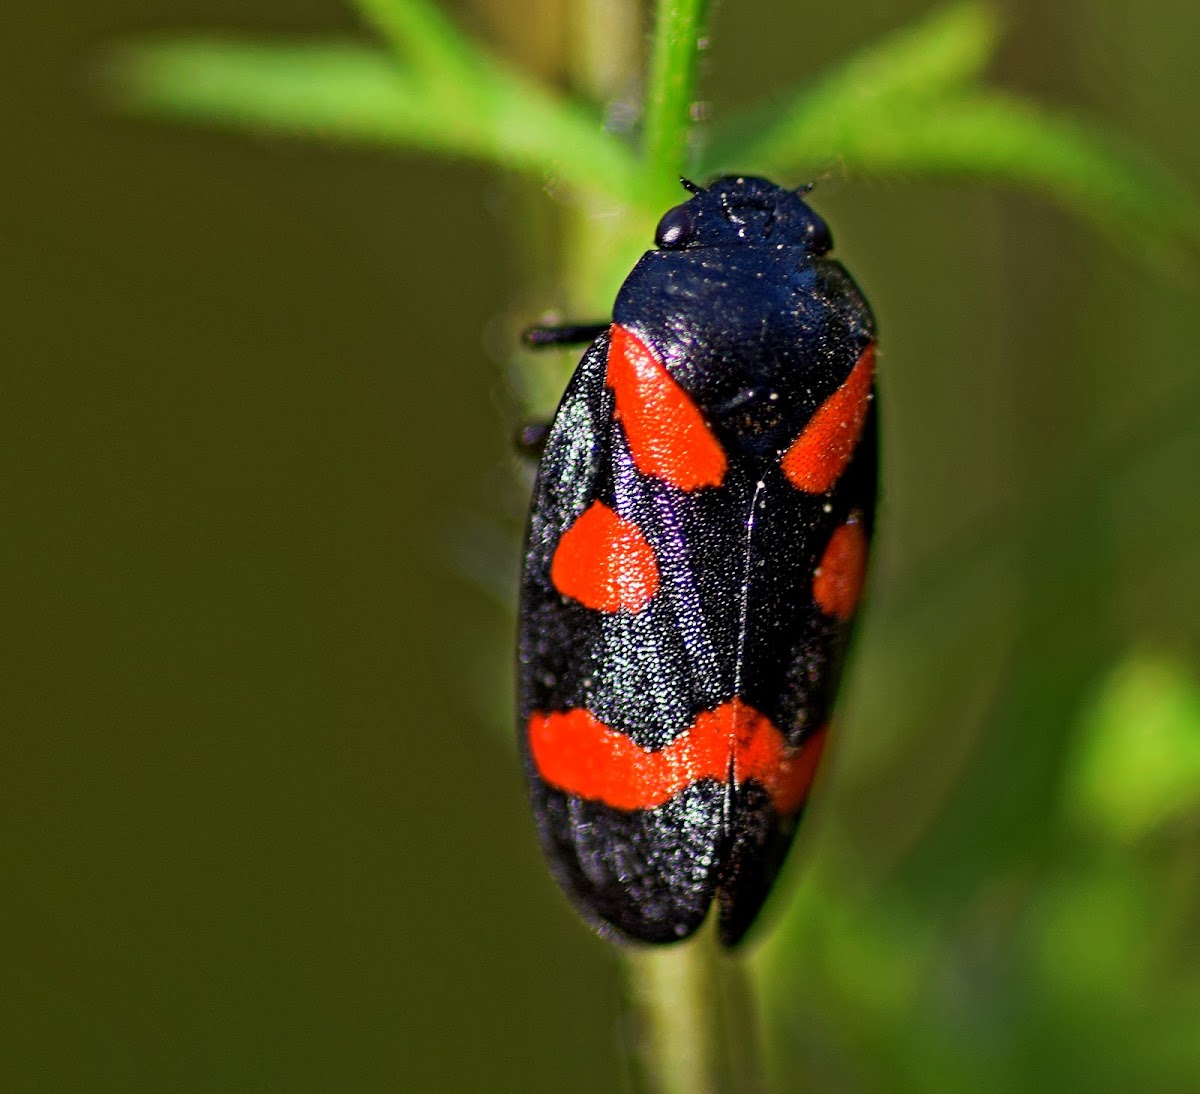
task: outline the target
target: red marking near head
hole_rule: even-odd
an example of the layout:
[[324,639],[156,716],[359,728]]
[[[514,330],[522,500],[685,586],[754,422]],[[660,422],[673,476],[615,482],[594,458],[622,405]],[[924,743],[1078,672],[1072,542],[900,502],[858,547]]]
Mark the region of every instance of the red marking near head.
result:
[[630,738],[601,724],[587,709],[532,714],[528,729],[532,757],[543,780],[561,790],[623,810],[652,809],[704,777],[726,783],[732,770],[736,783],[754,779],[766,789],[777,812],[784,816],[795,812],[805,802],[825,740],[824,727],[807,739],[798,751],[788,749],[779,730],[763,715],[736,699],[698,716],[690,729],[661,750],[651,751],[640,748]]
[[816,494],[823,493],[831,488],[848,465],[860,438],[867,413],[873,377],[875,349],[873,344],[866,347],[846,380],[818,409],[784,455],[782,461],[783,472],[793,486],[808,493]]
[[812,589],[814,599],[823,613],[847,622],[855,613],[864,583],[867,554],[867,540],[860,519],[856,515],[850,517],[847,522],[834,530],[823,553],[820,564],[814,573]]
[[641,472],[686,491],[722,484],[727,467],[726,456],[694,402],[639,337],[618,324],[612,324],[606,379],[615,396],[616,417],[622,422],[634,463]]
[[551,563],[551,580],[559,592],[595,610],[612,613],[621,608],[634,612],[640,611],[659,589],[659,573],[654,551],[637,525],[624,519],[603,503],[595,500],[561,536]]

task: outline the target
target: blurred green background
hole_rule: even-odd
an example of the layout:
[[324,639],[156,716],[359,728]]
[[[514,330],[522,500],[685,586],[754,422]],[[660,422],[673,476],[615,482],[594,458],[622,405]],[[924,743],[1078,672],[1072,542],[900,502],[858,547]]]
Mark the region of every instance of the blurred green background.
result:
[[[526,195],[494,172],[420,156],[321,148],[120,119],[104,111],[94,75],[104,45],[144,31],[358,32],[351,12],[335,0],[115,0],[4,13],[6,379],[0,415],[6,561],[0,821],[7,953],[0,976],[0,1086],[6,1090],[615,1090],[624,1084],[617,962],[575,919],[541,865],[508,732],[510,603],[523,488],[508,443],[516,411],[495,348],[554,288],[527,281],[517,243]],[[885,493],[872,595],[844,696],[842,732],[754,959],[780,1089],[825,1091],[1200,1090],[1200,376],[1195,353],[1196,273],[1150,270],[1034,198],[954,185],[831,178],[813,198],[878,313],[884,337]],[[1112,122],[1199,190],[1200,12],[1178,0],[1005,3],[1010,30],[995,82]],[[813,5],[745,0],[717,8],[704,92],[716,113],[786,87],[928,9],[915,1]],[[529,34],[500,49],[554,54],[556,26],[528,2]],[[498,42],[495,9],[481,2],[452,9],[473,32]]]

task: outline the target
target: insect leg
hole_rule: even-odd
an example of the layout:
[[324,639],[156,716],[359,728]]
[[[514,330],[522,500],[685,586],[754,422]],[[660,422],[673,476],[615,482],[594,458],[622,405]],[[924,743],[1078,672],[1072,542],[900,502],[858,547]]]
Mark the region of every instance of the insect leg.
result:
[[523,332],[522,340],[528,348],[548,348],[584,345],[591,343],[601,334],[608,330],[611,324],[605,323],[569,324],[541,327],[530,327]]

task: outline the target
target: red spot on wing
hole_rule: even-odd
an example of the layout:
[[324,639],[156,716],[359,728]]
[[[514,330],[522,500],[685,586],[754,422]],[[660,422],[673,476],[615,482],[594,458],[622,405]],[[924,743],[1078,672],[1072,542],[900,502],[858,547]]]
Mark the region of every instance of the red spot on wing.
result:
[[633,612],[639,612],[659,589],[659,573],[654,551],[637,525],[622,518],[607,506],[597,500],[590,505],[561,536],[551,563],[551,580],[559,592],[595,610],[611,613],[623,608]]
[[603,725],[588,710],[576,709],[563,712],[533,713],[528,728],[531,752],[541,778],[559,790],[625,810],[655,808],[700,779],[709,778],[726,783],[732,771],[735,781],[756,780],[767,790],[779,814],[792,814],[803,804],[814,776],[825,738],[824,728],[807,739],[798,750],[789,750],[779,730],[763,715],[736,699],[698,716],[690,729],[657,752],[640,748],[628,736]]
[[793,486],[808,493],[823,493],[832,487],[850,462],[861,435],[868,408],[873,377],[875,350],[873,343],[863,351],[847,379],[819,408],[783,456],[782,467],[784,473]]
[[835,529],[829,540],[813,578],[812,590],[814,599],[823,613],[846,622],[854,616],[863,587],[868,547],[865,533],[860,520],[853,515],[846,523]]
[[738,754],[738,780],[753,778],[760,782],[769,792],[774,807],[779,814],[785,816],[795,813],[805,803],[826,742],[827,728],[823,726],[803,741],[799,749],[792,751],[781,746],[778,750],[760,745]]
[[633,461],[641,472],[686,491],[721,485],[728,465],[725,454],[692,399],[670,375],[653,353],[638,337],[619,324],[612,325],[605,383],[614,391],[617,418],[622,422]]
[[729,765],[729,743],[726,736],[699,737],[691,730],[658,752],[641,749],[626,735],[605,726],[583,708],[564,712],[534,713],[529,722],[529,740],[534,761],[543,779],[560,790],[626,810],[648,809],[662,804],[681,790],[705,776],[725,780]]

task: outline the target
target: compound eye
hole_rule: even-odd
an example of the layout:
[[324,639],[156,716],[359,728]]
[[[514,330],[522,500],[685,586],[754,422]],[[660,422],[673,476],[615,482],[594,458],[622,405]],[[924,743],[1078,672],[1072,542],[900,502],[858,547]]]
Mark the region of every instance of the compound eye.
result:
[[819,216],[810,213],[811,218],[809,222],[806,241],[808,249],[813,253],[819,255],[828,253],[833,246],[830,232],[827,225]]
[[692,214],[687,205],[681,205],[668,210],[660,220],[655,233],[655,242],[658,247],[664,249],[679,249],[687,246],[695,240],[695,228]]

